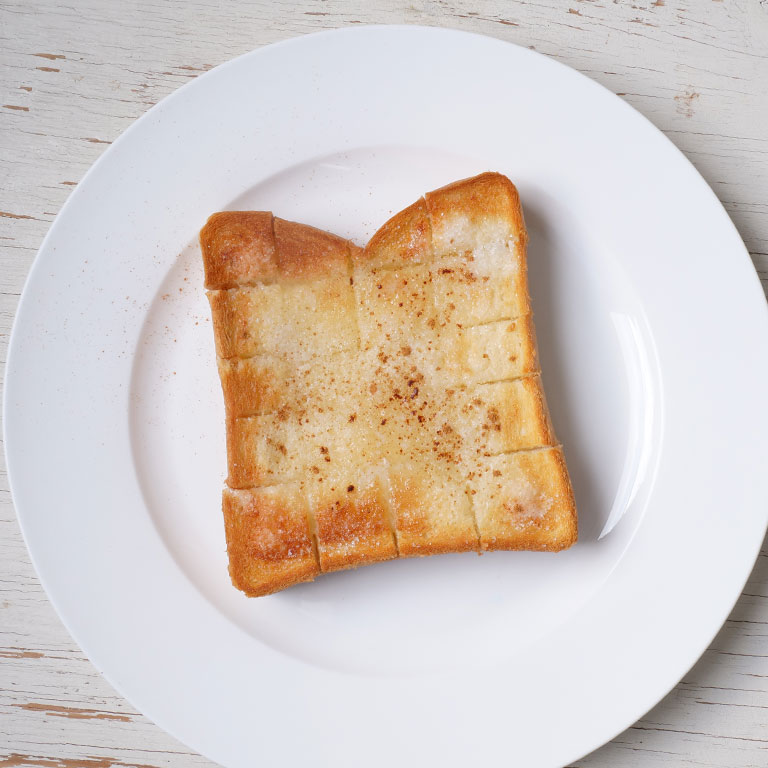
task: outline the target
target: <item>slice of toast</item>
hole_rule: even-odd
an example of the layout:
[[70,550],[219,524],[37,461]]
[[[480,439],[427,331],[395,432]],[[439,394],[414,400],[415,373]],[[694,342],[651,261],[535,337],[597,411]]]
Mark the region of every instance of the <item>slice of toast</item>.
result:
[[223,505],[232,583],[249,595],[264,595],[330,571],[398,557],[498,549],[562,550],[577,540],[576,510],[562,450],[555,438],[542,389],[526,276],[526,234],[517,190],[505,176],[489,173],[435,190],[385,223],[364,249],[333,235],[262,212],[214,213],[200,235],[227,421],[228,476]]

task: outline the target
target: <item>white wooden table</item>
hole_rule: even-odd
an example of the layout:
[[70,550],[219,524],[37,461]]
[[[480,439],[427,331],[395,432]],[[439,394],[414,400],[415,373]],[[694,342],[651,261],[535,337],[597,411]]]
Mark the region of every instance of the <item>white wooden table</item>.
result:
[[[607,86],[645,114],[685,152],[718,194],[745,240],[765,289],[768,285],[768,2],[764,0],[636,0],[632,3],[582,0],[508,3],[501,0],[398,0],[373,6],[345,0],[221,3],[216,0],[138,0],[134,2],[0,0],[0,354],[4,363],[11,323],[24,280],[43,236],[72,189],[104,149],[144,111],[187,80],[243,52],[285,38],[326,28],[365,23],[412,23],[450,26],[479,32],[527,46],[565,62]],[[65,631],[39,585],[18,528],[4,471],[0,479],[0,766],[37,766],[49,768],[210,765],[134,711],[102,678]],[[576,763],[580,767],[720,766],[727,768],[768,767],[768,551],[765,545],[738,605],[703,657],[670,694],[643,719],[600,750]]]

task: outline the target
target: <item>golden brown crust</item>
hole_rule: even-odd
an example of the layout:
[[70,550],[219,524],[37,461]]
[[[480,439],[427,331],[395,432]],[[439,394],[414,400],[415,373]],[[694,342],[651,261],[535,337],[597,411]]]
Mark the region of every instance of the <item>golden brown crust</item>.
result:
[[538,350],[533,317],[530,313],[529,315],[516,319],[513,323],[524,340],[519,349],[518,353],[518,357],[521,373],[524,376],[540,370],[539,365]]
[[487,172],[477,176],[457,181],[425,195],[426,204],[431,220],[435,250],[442,248],[448,253],[461,244],[458,239],[454,240],[448,224],[461,216],[469,220],[473,232],[482,232],[489,221],[503,222],[513,236],[518,239],[519,245],[524,249],[527,243],[527,235],[518,192],[515,186],[507,177],[495,172]]
[[311,280],[319,277],[332,276],[348,277],[350,272],[350,259],[349,244],[347,240],[315,228],[277,218],[273,219],[278,268],[281,278],[288,280]]
[[249,595],[266,594],[317,574],[397,557],[487,549],[561,550],[576,541],[576,512],[561,448],[556,443],[541,383],[527,283],[525,251],[527,239],[517,189],[500,174],[485,174],[434,191],[387,222],[363,249],[333,235],[263,213],[229,213],[212,216],[201,235],[227,419],[228,481],[224,507],[232,582]]
[[205,272],[205,284],[207,289],[224,289],[272,280],[277,277],[277,264],[272,219],[272,214],[267,212],[220,212],[212,215],[199,234]]
[[[544,395],[541,379],[539,376],[514,381],[512,386],[519,387],[520,394],[509,401],[514,404],[512,408],[508,408],[504,414],[506,429],[513,430],[518,438],[516,442],[519,448],[506,450],[522,450],[542,446],[556,445],[556,441]],[[525,429],[521,429],[520,425],[525,425]]]
[[277,358],[260,356],[243,359],[219,359],[218,368],[228,417],[246,417],[276,411],[284,400],[287,374],[287,365]]
[[208,297],[212,313],[214,336],[217,354],[220,358],[249,357],[258,354],[276,354],[280,351],[276,342],[278,337],[270,331],[275,324],[279,324],[282,313],[282,293],[279,285],[269,284],[228,290],[210,291]]
[[499,270],[500,262],[498,258],[485,259],[489,255],[485,251],[490,243],[496,243],[500,252],[503,245],[507,249],[509,266],[513,268],[514,284],[502,291],[503,300],[509,304],[509,313],[504,316],[513,318],[530,313],[530,301],[528,293],[526,252],[528,237],[518,192],[510,180],[501,174],[488,172],[475,177],[455,182],[426,195],[425,199],[430,218],[434,249],[437,254],[454,255],[474,254],[472,269],[481,280]]
[[355,262],[364,263],[372,268],[405,266],[409,264],[426,263],[432,261],[432,239],[429,216],[424,198],[395,215],[375,233],[363,251],[355,254]]
[[206,277],[206,287],[212,291],[271,282],[277,279],[290,280],[309,280],[324,276],[348,276],[350,272],[350,244],[342,238],[315,228],[273,217],[269,212],[237,212],[214,213],[199,234]]
[[297,583],[312,580],[319,572],[308,523],[306,501],[296,486],[285,486],[241,491],[225,489],[223,493],[223,510],[231,579],[234,585],[250,596],[266,595]]

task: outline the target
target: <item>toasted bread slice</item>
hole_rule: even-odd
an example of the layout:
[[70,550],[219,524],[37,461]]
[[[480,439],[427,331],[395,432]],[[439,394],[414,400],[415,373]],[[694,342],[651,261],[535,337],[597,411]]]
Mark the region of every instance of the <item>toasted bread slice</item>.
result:
[[251,597],[267,594],[297,583],[314,579],[319,571],[308,524],[306,497],[295,484],[234,491],[226,487],[223,494],[223,507],[230,573],[233,584]]
[[561,447],[552,447],[498,455],[476,460],[469,486],[483,550],[543,550],[556,551],[570,546],[574,540],[573,503],[568,476]]
[[526,236],[517,190],[505,176],[489,173],[435,190],[385,223],[363,250],[336,236],[262,212],[215,213],[200,234],[227,420],[228,476],[224,510],[232,582],[250,596],[266,594],[330,571],[397,557],[496,549],[561,550],[576,540],[576,512],[564,458],[553,432],[542,388],[526,275]]

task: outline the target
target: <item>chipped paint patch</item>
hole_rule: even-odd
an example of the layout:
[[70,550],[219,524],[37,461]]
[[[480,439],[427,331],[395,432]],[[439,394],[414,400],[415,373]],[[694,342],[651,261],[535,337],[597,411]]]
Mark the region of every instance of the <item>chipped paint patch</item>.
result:
[[53,705],[31,702],[32,703],[13,705],[23,709],[61,717],[66,717],[74,719],[95,719],[128,722],[132,720],[131,716],[113,712],[91,709]]
[[674,97],[678,112],[686,117],[692,117],[694,111],[693,106],[694,102],[700,97],[699,93],[689,88],[685,92]]
[[[34,651],[29,651],[18,649],[7,649],[9,650],[0,651],[0,658],[4,658],[27,659],[25,658],[35,659],[44,657],[45,653]],[[9,216],[13,218],[25,218],[30,219],[34,217],[26,216],[15,216],[1,212],[0,211],[0,216]]]
[[97,757],[73,758],[48,758],[39,756],[17,753],[11,753],[5,758],[0,760],[0,768],[16,768],[20,766],[30,766],[30,768],[116,768],[124,766],[134,768],[157,768],[151,765],[116,761],[109,758]]

